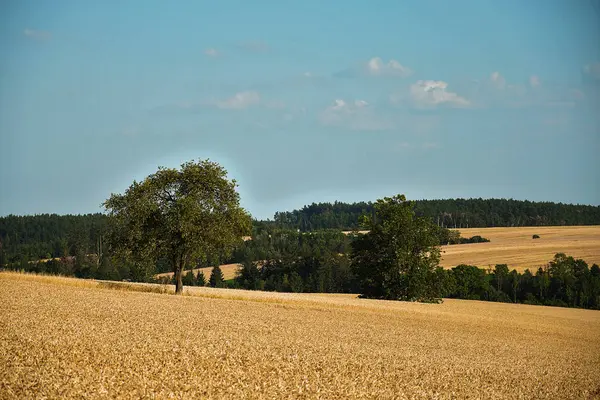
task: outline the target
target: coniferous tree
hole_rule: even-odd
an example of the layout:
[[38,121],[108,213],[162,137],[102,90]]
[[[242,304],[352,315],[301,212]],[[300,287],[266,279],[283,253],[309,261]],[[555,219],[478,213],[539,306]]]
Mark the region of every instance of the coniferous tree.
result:
[[215,266],[212,270],[209,280],[209,285],[212,287],[220,288],[225,286],[224,277],[222,271],[219,266]]
[[200,287],[206,286],[206,281],[204,273],[202,271],[198,271],[198,273],[196,277],[196,286],[202,286]]

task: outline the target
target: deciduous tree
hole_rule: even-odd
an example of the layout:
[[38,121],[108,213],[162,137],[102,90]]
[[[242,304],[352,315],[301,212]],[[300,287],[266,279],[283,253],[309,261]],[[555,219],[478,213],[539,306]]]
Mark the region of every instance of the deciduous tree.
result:
[[374,205],[375,215],[363,217],[362,228],[370,232],[360,236],[352,243],[353,249],[351,260],[353,270],[359,280],[363,295],[367,297],[416,301],[430,301],[441,296],[436,289],[439,285],[430,285],[435,269],[438,265],[440,257],[439,243],[436,226],[427,218],[415,216],[413,203],[406,200],[404,194],[378,200]]
[[251,220],[249,215],[240,205],[235,180],[228,180],[226,170],[218,164],[209,160],[192,161],[182,164],[180,169],[160,167],[157,172],[147,177],[141,182],[135,182],[122,194],[113,194],[104,204],[110,218],[111,229],[109,238],[112,249],[134,263],[142,264],[151,259],[154,263],[161,256],[169,259],[175,277],[176,293],[182,293],[182,271],[184,267],[198,259],[228,253],[251,231]]

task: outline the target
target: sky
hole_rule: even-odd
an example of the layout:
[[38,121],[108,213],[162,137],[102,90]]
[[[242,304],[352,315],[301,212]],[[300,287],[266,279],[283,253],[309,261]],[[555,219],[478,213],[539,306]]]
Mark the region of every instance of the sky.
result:
[[238,183],[242,206],[258,219],[273,218],[273,213],[323,201],[367,201],[402,193],[410,199],[465,198],[507,198],[600,205],[600,0],[518,0],[296,1],[51,1],[8,0],[0,3],[0,215],[17,214],[103,212],[102,201],[157,170],[158,166],[179,167],[183,162],[208,158],[221,164]]

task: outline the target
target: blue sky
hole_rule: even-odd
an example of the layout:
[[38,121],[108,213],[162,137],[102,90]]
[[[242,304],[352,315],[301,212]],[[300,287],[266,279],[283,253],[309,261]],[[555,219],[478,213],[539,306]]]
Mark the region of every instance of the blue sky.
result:
[[98,212],[110,192],[123,192],[134,179],[142,179],[161,165],[175,167],[190,159],[209,158],[222,164],[238,182],[243,204],[256,218],[271,218],[274,212],[297,208],[315,201],[361,201],[405,192],[408,198],[492,197],[600,204],[600,4],[597,0],[467,1],[254,1],[177,1],[61,1],[45,2],[20,0],[0,4],[0,215],[12,214]]

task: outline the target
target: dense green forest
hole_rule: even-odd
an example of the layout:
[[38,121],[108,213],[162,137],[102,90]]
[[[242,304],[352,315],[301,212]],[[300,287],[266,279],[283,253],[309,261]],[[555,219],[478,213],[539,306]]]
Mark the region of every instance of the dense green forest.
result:
[[[600,206],[561,204],[563,203],[521,201],[509,199],[448,199],[446,200],[415,200],[415,211],[417,215],[429,217],[438,225],[451,228],[531,226],[586,225],[600,225]],[[305,231],[310,231],[322,229],[333,229],[350,230],[359,228],[359,219],[362,214],[373,214],[373,203],[369,202],[350,203],[337,202],[333,203],[314,203],[297,210],[275,213],[274,222],[282,227],[295,228]]]
[[101,236],[106,232],[107,224],[107,217],[103,214],[72,215],[45,214],[26,216],[19,216],[11,215],[0,218],[0,260],[2,264],[33,260],[73,256],[79,253],[98,253]]

